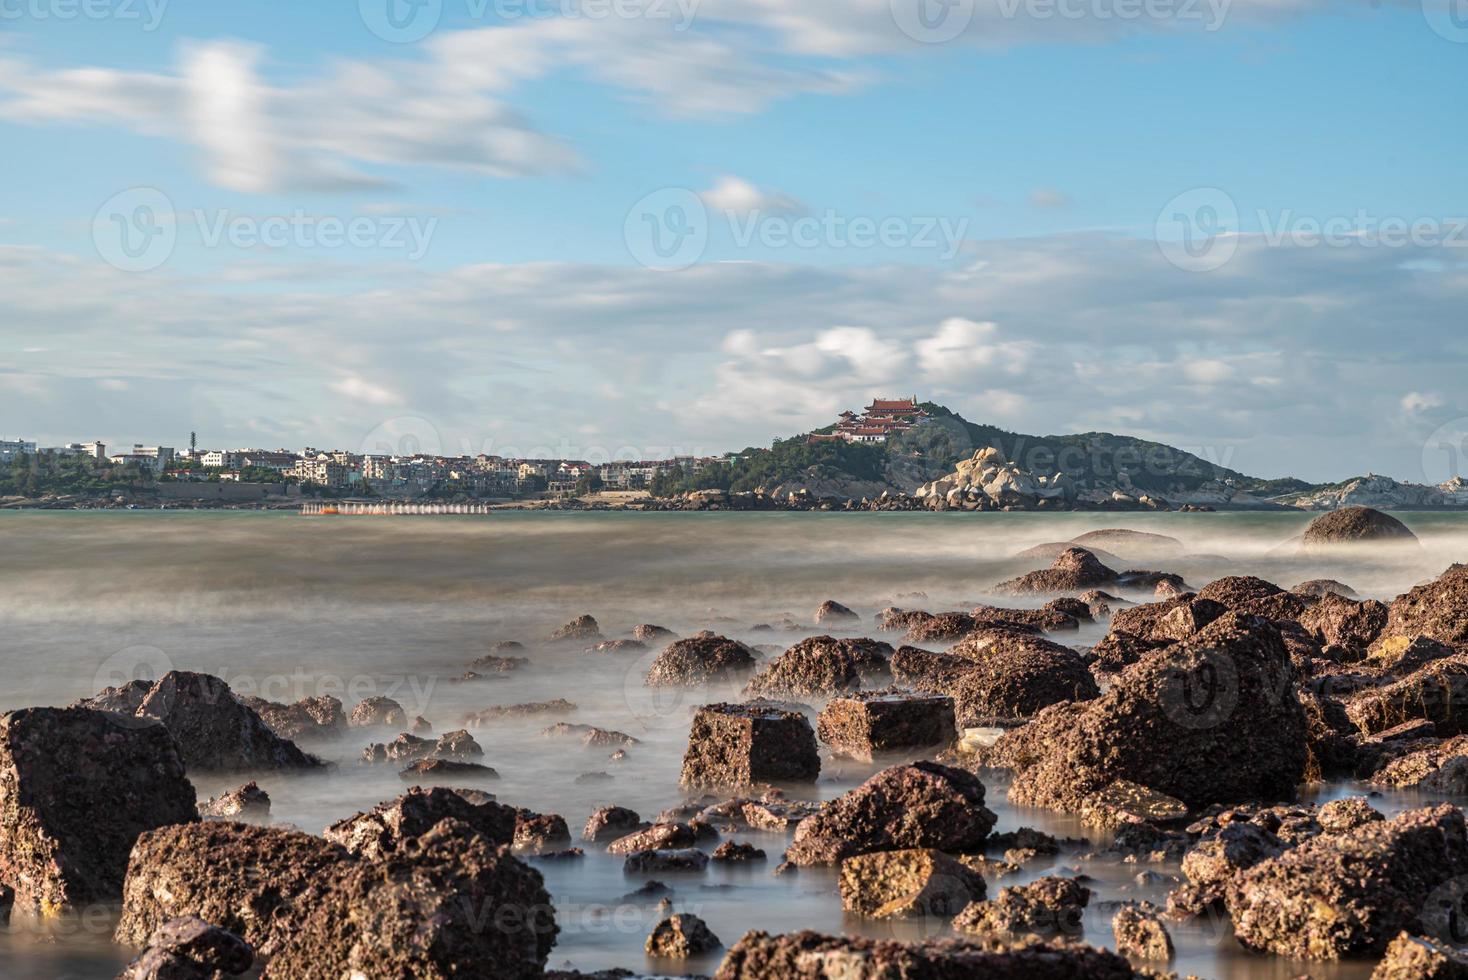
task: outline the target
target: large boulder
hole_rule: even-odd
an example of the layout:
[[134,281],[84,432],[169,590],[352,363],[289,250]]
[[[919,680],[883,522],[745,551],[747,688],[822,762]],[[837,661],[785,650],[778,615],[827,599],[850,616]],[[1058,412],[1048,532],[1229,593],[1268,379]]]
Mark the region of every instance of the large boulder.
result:
[[886,768],[798,824],[786,859],[798,866],[832,865],[857,854],[917,848],[962,852],[978,850],[995,824],[996,816],[984,806],[985,788],[973,773],[931,762],[919,762]]
[[1362,657],[1388,624],[1389,608],[1377,600],[1356,601],[1328,591],[1297,618],[1301,626],[1314,633],[1324,646],[1332,647],[1353,660]]
[[675,641],[662,650],[650,665],[646,678],[647,686],[694,685],[733,679],[754,669],[757,662],[754,653],[742,643],[706,631],[694,636]]
[[0,884],[14,890],[15,903],[47,915],[98,902],[115,902],[121,894],[129,856],[139,835],[163,826],[197,821],[195,790],[187,778],[175,738],[158,722],[131,720],[109,713],[76,707],[23,709],[0,717]]
[[1344,834],[1316,837],[1242,873],[1230,883],[1227,900],[1236,935],[1245,946],[1297,959],[1334,960],[1344,957],[1379,956],[1401,931],[1423,933],[1435,890],[1453,887],[1453,880],[1468,873],[1468,833],[1462,812],[1455,806],[1444,804],[1403,813],[1391,820],[1370,822]]
[[721,947],[722,943],[701,918],[693,914],[683,913],[668,917],[656,925],[645,942],[645,950],[649,956],[675,959],[703,955]]
[[1396,937],[1388,947],[1384,956],[1371,975],[1370,980],[1468,980],[1468,950],[1454,942],[1414,935],[1404,932]]
[[269,962],[263,976],[269,980],[308,980],[359,976],[438,978],[480,976],[517,980],[540,979],[558,930],[552,906],[540,873],[515,858],[508,849],[457,821],[447,819],[403,848],[392,852],[379,861],[350,863],[331,889],[305,911],[290,943]]
[[[1250,800],[1292,798],[1307,761],[1306,718],[1296,695],[1294,665],[1276,627],[1264,620],[1230,612],[1190,639],[1150,655],[1124,670],[1106,694],[1064,713],[1050,708],[1024,728],[1001,737],[994,754],[1008,758],[1020,768],[1009,793],[1013,803],[1079,811],[1086,799],[1117,780],[1126,780],[1176,798],[1191,807]],[[1016,753],[1003,745],[1011,738],[1025,748]]]
[[740,786],[768,782],[814,782],[819,775],[820,763],[814,732],[804,714],[771,705],[719,703],[700,707],[693,720],[682,768],[681,784],[688,787]]
[[163,675],[141,698],[133,715],[158,720],[174,735],[187,768],[191,771],[244,771],[268,769],[299,769],[319,767],[322,763],[273,731],[255,710],[236,697],[227,682],[208,674],[174,670]]
[[1138,975],[1126,960],[1113,952],[1075,943],[1061,945],[1039,944],[999,948],[989,944],[944,940],[909,944],[856,937],[829,936],[810,931],[776,935],[755,931],[747,933],[727,954],[713,980],[900,980],[967,980],[1130,980]]
[[856,693],[830,700],[817,719],[817,737],[841,755],[868,761],[881,754],[931,748],[945,748],[957,739],[954,703],[952,697],[889,690]]
[[379,859],[417,839],[445,819],[457,820],[497,845],[508,845],[514,842],[516,827],[516,812],[514,808],[491,801],[477,803],[450,789],[439,787],[428,789],[413,787],[409,792],[372,809],[329,826],[324,833],[325,839],[339,844],[354,854],[367,859]]
[[1417,542],[1417,538],[1401,521],[1377,510],[1366,507],[1345,507],[1324,514],[1310,522],[1301,539],[1306,550],[1315,551],[1342,545],[1373,543],[1403,544]]
[[863,680],[885,676],[888,672],[888,659],[893,651],[889,644],[869,639],[817,636],[805,639],[791,647],[752,677],[744,691],[744,697],[799,697],[828,696],[859,690]]
[[298,831],[214,821],[161,828],[142,835],[132,852],[122,890],[123,906],[115,937],[120,944],[141,947],[164,922],[179,916],[195,916],[245,938],[263,957],[272,955],[292,940],[303,917],[315,907],[345,869],[355,864],[350,854],[336,844]]
[[1413,588],[1392,602],[1383,636],[1426,637],[1451,646],[1468,647],[1468,564],[1455,564],[1435,580]]
[[1015,595],[1047,594],[1077,592],[1114,584],[1118,581],[1118,573],[1105,565],[1088,550],[1078,547],[1068,548],[1056,557],[1050,568],[1032,572],[998,584],[992,589],[996,594]]
[[1065,701],[1087,701],[1099,696],[1100,692],[1094,677],[1079,654],[1068,649],[1050,650],[1021,646],[996,649],[942,690],[955,698],[960,726],[970,727],[1029,718],[1048,706]]
[[1003,887],[994,899],[974,902],[963,910],[953,922],[956,930],[988,935],[998,934],[1028,939],[1044,939],[1056,937],[1079,938],[1083,932],[1082,914],[1090,899],[1090,890],[1072,878],[1045,876],[1027,885]]
[[908,849],[856,855],[841,862],[839,885],[844,910],[871,918],[899,918],[915,916],[954,916],[970,904],[985,897],[986,889],[982,876],[943,852],[930,849]]

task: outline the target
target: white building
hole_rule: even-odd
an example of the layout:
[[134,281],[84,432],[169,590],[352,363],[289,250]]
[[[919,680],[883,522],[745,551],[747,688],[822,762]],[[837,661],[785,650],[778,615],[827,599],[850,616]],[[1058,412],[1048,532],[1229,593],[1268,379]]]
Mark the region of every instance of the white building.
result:
[[10,462],[17,456],[24,455],[28,456],[37,453],[37,443],[20,440],[9,441],[0,439],[0,462]]
[[200,456],[200,465],[208,469],[235,469],[238,465],[238,454],[230,451],[213,450],[202,452]]

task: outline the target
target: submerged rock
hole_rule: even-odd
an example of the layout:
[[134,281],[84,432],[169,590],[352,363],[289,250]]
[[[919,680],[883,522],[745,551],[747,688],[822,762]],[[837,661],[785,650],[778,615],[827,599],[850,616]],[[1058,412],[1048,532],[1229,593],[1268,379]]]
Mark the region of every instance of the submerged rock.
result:
[[199,805],[199,815],[207,819],[233,819],[243,821],[268,821],[270,813],[270,796],[256,784],[252,781],[237,789],[213,798]]
[[645,681],[648,686],[691,685],[732,679],[753,670],[757,664],[754,653],[743,644],[705,631],[695,636],[673,642],[658,654],[649,669]]
[[798,823],[792,844],[786,854],[787,860],[798,866],[835,864],[848,857],[871,852],[921,848],[960,852],[979,850],[997,819],[984,805],[985,790],[978,778],[969,772],[926,761],[887,768]]
[[1079,937],[1083,933],[1082,920],[1083,911],[1090,899],[1090,890],[1069,877],[1045,876],[1028,885],[1003,887],[995,899],[976,902],[964,909],[954,921],[954,928],[962,932],[1005,935],[1023,938]]
[[649,956],[668,958],[684,958],[705,954],[721,947],[722,943],[702,919],[695,915],[686,913],[673,915],[657,924],[645,942],[645,949]]
[[73,707],[24,709],[0,716],[0,883],[14,890],[13,901],[20,906],[49,916],[79,906],[116,901],[121,894],[130,854],[140,834],[169,825],[197,821],[195,790],[187,778],[175,739],[165,727],[151,720],[130,720],[105,712]]
[[992,588],[996,594],[1017,595],[1050,594],[1065,592],[1079,592],[1098,587],[1116,584],[1119,577],[1117,572],[1107,567],[1089,551],[1083,548],[1071,547],[1059,554],[1049,568],[1032,572],[998,584]]
[[953,698],[943,695],[918,694],[893,690],[851,694],[830,700],[817,719],[817,734],[820,740],[829,745],[839,754],[867,762],[879,754],[929,748],[942,749],[957,740],[957,732]]
[[839,885],[844,910],[872,918],[894,918],[920,916],[953,917],[972,902],[985,898],[986,890],[982,876],[943,852],[930,849],[908,849],[856,855],[841,861]]
[[802,713],[760,705],[720,703],[701,707],[695,715],[683,761],[681,783],[685,786],[737,786],[768,782],[813,782],[820,774],[820,759],[811,725]]
[[270,980],[294,980],[298,978],[491,976],[508,980],[538,980],[559,930],[541,874],[513,857],[509,851],[461,823],[447,819],[380,861],[351,863],[328,892],[304,911],[291,942],[268,963],[264,976]]
[[791,697],[828,696],[858,690],[864,679],[887,675],[892,648],[889,644],[869,639],[839,639],[829,636],[815,636],[801,641],[787,650],[752,678],[744,690],[744,697]]
[[1118,909],[1112,921],[1112,925],[1117,951],[1124,955],[1140,959],[1166,962],[1172,959],[1174,947],[1160,915],[1153,909],[1129,903]]
[[364,699],[354,707],[348,718],[348,724],[352,727],[389,727],[402,728],[407,725],[408,719],[402,706],[396,701],[387,697],[375,696]]
[[815,623],[850,624],[860,621],[860,617],[848,607],[832,600],[824,600],[816,611],[814,619]]
[[149,939],[148,948],[119,975],[119,980],[209,980],[242,974],[253,966],[255,957],[251,946],[233,933],[191,915],[172,919],[162,924]]
[[550,634],[549,640],[553,642],[588,642],[599,641],[602,637],[599,625],[594,617],[583,614],[558,628]]
[[515,809],[490,801],[476,803],[452,790],[440,787],[429,789],[414,787],[407,793],[378,805],[371,810],[333,824],[325,830],[324,837],[360,857],[375,860],[400,849],[429,831],[444,819],[455,819],[496,844],[511,844],[515,838],[517,818]]
[[713,980],[896,980],[960,980],[967,977],[988,980],[1130,980],[1137,975],[1128,962],[1115,953],[1078,944],[1042,945],[1002,948],[968,942],[942,940],[908,944],[855,937],[828,936],[809,931],[775,935],[754,931],[747,933],[727,954]]
[[582,834],[582,840],[595,843],[604,843],[625,837],[648,826],[634,810],[618,806],[606,806],[598,809],[590,816]]
[[1460,809],[1444,804],[1401,814],[1391,820],[1367,823],[1344,834],[1314,838],[1237,876],[1230,884],[1227,901],[1238,939],[1248,947],[1298,959],[1334,960],[1344,957],[1380,955],[1402,930],[1422,934],[1433,891],[1468,872],[1468,835]]
[[282,738],[294,741],[338,738],[345,734],[348,724],[342,703],[339,699],[330,696],[307,697],[291,704],[278,703],[255,697],[241,697],[241,701],[257,712],[270,729]]
[[574,713],[578,705],[561,698],[548,701],[542,702],[530,702],[507,705],[493,705],[465,716],[464,723],[469,729],[476,729],[500,722],[526,719],[547,715],[556,715]]
[[301,919],[333,887],[337,878],[354,863],[346,850],[323,839],[296,831],[214,821],[161,828],[141,835],[131,856],[123,889],[123,908],[114,939],[123,945],[142,946],[163,923],[178,916],[195,916],[241,936],[263,956],[271,956],[293,940]]
[[1317,551],[1344,544],[1385,543],[1395,544],[1416,543],[1418,539],[1401,521],[1377,510],[1366,507],[1343,507],[1315,518],[1307,527],[1302,536],[1302,544],[1307,551]]

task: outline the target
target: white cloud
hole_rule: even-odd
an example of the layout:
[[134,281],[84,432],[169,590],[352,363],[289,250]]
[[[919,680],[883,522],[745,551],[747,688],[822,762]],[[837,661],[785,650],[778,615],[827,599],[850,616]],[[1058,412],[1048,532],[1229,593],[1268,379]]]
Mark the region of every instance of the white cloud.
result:
[[1072,199],[1065,192],[1052,188],[1037,188],[1031,192],[1029,199],[1031,205],[1038,208],[1047,209],[1062,209],[1071,205]]
[[1402,410],[1410,414],[1415,414],[1441,407],[1445,404],[1444,399],[1436,393],[1424,393],[1413,391],[1402,397],[1400,403]]
[[389,406],[403,404],[404,400],[401,395],[387,387],[373,383],[357,376],[348,376],[328,384],[330,390],[342,396],[368,405]]
[[755,213],[782,215],[798,214],[806,210],[805,205],[797,199],[784,194],[764,192],[753,184],[737,176],[725,175],[718,178],[712,187],[700,193],[699,197],[710,207],[720,211],[742,217]]

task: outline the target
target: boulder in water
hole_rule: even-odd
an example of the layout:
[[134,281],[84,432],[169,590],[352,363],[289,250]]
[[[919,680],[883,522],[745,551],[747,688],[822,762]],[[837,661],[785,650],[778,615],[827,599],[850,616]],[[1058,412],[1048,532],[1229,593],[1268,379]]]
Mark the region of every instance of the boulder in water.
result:
[[1372,507],[1343,507],[1322,515],[1311,522],[1303,533],[1302,544],[1307,551],[1318,551],[1337,546],[1373,543],[1400,544],[1417,543],[1418,539],[1401,521]]
[[693,787],[736,786],[770,782],[814,782],[819,775],[820,761],[814,731],[803,713],[766,705],[718,703],[702,707],[695,714],[682,767],[681,785]]

